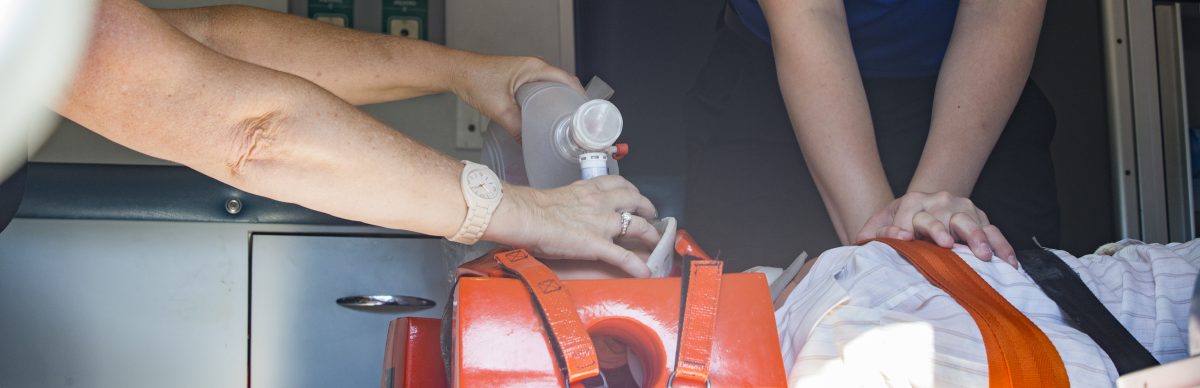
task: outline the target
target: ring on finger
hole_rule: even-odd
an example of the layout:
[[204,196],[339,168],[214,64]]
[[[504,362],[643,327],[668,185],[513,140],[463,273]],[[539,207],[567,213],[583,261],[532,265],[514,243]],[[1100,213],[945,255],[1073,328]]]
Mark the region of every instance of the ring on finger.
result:
[[631,223],[633,219],[633,215],[632,212],[620,212],[621,220],[621,229],[618,237],[622,237],[625,236]]

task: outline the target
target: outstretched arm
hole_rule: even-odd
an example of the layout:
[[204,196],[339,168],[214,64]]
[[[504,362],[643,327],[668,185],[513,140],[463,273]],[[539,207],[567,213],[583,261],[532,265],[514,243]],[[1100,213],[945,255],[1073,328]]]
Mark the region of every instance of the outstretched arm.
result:
[[955,240],[967,242],[978,257],[987,258],[993,253],[1016,267],[1015,252],[1000,230],[990,224],[986,215],[967,200],[991,151],[1006,126],[1029,76],[1044,13],[1045,0],[965,0],[960,2],[953,33],[939,76],[935,94],[930,132],[917,169],[905,197],[897,200],[871,218],[860,234],[860,238],[881,237],[929,236],[940,245],[948,248]]
[[[79,71],[58,112],[112,140],[149,155],[178,162],[246,191],[349,219],[438,236],[454,235],[467,212],[459,183],[461,164],[391,129],[314,84],[296,76],[246,63],[212,51],[177,31],[135,0],[102,0],[93,39]],[[506,186],[506,194],[483,238],[528,248],[560,258],[603,260],[641,276],[649,271],[633,253],[614,245],[611,239],[620,232],[619,209],[637,209],[638,214],[650,216],[655,210],[628,182],[616,176],[545,191]],[[658,236],[644,219],[637,218],[628,232],[653,245]]]
[[419,40],[357,31],[295,16],[254,7],[232,5],[197,8],[155,10],[161,18],[190,37],[213,50],[230,57],[304,78],[356,105],[392,101],[430,94],[453,92],[480,111],[514,133],[520,129],[520,117],[513,95],[518,86],[529,81],[557,81],[583,90],[575,77],[536,58],[483,55],[449,48]]
[[807,163],[842,243],[853,243],[857,233],[874,211],[883,207],[894,198],[886,181],[878,151],[865,92],[852,49],[844,7],[840,0],[799,1],[790,0],[761,0],[771,33],[781,90],[794,131]]
[[960,4],[953,34],[940,72],[935,95],[930,133],[919,166],[909,187],[909,191],[927,192],[946,191],[959,196],[969,196],[988,156],[1007,123],[1030,74],[1045,7],[1045,0],[962,0]]

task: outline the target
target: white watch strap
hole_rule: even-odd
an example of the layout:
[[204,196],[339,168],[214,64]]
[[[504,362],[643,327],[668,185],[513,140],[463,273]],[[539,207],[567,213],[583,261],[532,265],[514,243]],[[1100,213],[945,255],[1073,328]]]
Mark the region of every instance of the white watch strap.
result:
[[454,242],[468,245],[472,245],[479,241],[486,230],[491,218],[491,212],[475,207],[469,207],[467,215],[463,223],[455,235],[448,237],[449,240]]
[[467,176],[473,168],[486,170],[499,185],[499,180],[491,170],[482,165],[464,160],[463,177],[461,181],[463,195],[468,205],[467,214],[458,231],[447,239],[460,244],[472,245],[479,241],[483,236],[490,222],[492,215],[500,203],[503,193],[492,199],[486,199],[476,196],[467,185]]

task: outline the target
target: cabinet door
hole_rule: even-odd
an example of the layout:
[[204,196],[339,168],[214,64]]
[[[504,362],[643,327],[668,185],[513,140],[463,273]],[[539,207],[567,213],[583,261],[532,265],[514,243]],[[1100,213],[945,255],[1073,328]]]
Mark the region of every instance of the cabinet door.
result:
[[[370,387],[379,386],[388,321],[400,316],[439,317],[449,291],[448,272],[440,239],[413,237],[373,237],[253,235],[251,248],[250,347],[251,387]],[[423,298],[436,302],[436,307],[410,311],[392,309],[384,311],[340,306],[335,302],[339,298],[357,295],[403,295]]]
[[248,280],[246,231],[213,223],[195,223],[18,219],[0,235],[0,387],[150,388],[155,387],[235,387],[245,384]]

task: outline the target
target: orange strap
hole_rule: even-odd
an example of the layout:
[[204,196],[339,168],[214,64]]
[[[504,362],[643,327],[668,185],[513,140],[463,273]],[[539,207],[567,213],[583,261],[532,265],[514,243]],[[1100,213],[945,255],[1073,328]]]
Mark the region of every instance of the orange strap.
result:
[[682,275],[681,324],[678,340],[675,368],[668,382],[668,388],[678,386],[704,387],[709,385],[710,362],[719,300],[723,261],[713,260],[701,250],[686,231],[681,230],[677,232],[676,251],[683,257],[687,271]]
[[881,238],[875,240],[889,245],[905,258],[935,286],[940,288],[958,302],[974,319],[982,335],[987,355],[990,387],[1065,387],[1070,385],[1062,359],[1046,335],[1023,314],[1009,303],[953,252],[924,241],[905,241]]
[[555,274],[550,269],[523,250],[519,249],[498,253],[494,256],[506,273],[523,281],[533,296],[536,305],[540,308],[551,339],[558,350],[557,356],[561,357],[560,364],[565,366],[567,384],[572,387],[595,386],[603,384],[594,346],[590,336],[580,319],[569,294]]

